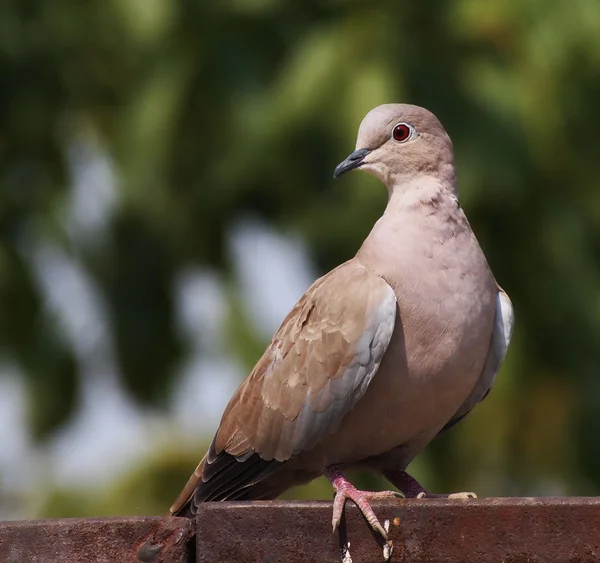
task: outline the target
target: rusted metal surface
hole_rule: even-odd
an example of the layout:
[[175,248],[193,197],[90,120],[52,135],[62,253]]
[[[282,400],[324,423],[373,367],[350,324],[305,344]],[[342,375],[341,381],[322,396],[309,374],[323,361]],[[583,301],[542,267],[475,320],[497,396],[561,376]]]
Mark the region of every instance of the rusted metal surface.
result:
[[[376,504],[374,508],[382,522],[389,519],[389,535],[393,546],[392,561],[399,563],[600,563],[600,498],[518,499],[438,500],[411,500]],[[348,502],[342,536],[331,533],[331,502],[257,502],[253,503],[208,503],[202,506],[197,519],[198,533],[195,547],[197,563],[279,563],[339,563],[342,558],[342,548],[350,543],[346,563],[383,563],[382,545],[368,527],[354,506]],[[194,521],[182,518],[156,518],[75,519],[30,521],[0,523],[0,563],[112,563],[127,562],[150,563],[194,563]]]
[[[391,561],[399,563],[598,563],[600,559],[600,498],[519,498],[452,500],[404,500],[373,505],[381,521],[390,520],[389,535],[394,547]],[[338,535],[331,532],[331,503],[256,502],[252,503],[207,503],[201,507],[197,520],[197,563],[219,562],[270,563],[339,563],[343,557]],[[384,561],[381,547],[352,503],[346,505],[345,542],[350,542],[348,563],[380,563]]]
[[118,563],[122,562],[167,563],[189,563],[192,559],[193,550],[187,545],[194,532],[194,522],[186,519],[176,518],[143,517],[138,518],[78,519],[65,519],[10,522],[0,522],[0,563]]

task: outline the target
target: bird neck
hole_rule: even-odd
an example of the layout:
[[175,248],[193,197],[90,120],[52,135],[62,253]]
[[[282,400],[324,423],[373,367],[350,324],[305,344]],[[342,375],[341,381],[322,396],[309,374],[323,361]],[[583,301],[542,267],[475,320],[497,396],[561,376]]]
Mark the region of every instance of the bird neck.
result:
[[423,176],[414,177],[407,181],[394,182],[391,186],[388,186],[389,197],[384,216],[401,215],[419,209],[428,208],[432,211],[443,208],[455,209],[458,205],[457,192],[455,182],[435,176],[421,175]]
[[[441,241],[456,240],[456,233],[469,231],[468,221],[459,207],[454,185],[441,182],[439,177],[421,176],[391,188],[388,204],[383,214],[376,223],[358,252],[357,257],[362,264],[381,275],[387,280],[392,280],[398,271],[405,272],[407,265],[415,255],[431,253],[431,247]],[[399,289],[392,284],[394,290]]]

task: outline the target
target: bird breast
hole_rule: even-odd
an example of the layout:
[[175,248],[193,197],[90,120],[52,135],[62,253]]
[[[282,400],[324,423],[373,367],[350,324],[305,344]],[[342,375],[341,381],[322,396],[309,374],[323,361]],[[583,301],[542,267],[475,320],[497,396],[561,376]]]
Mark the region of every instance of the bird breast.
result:
[[419,449],[435,436],[455,413],[471,392],[481,375],[489,348],[494,316],[497,288],[482,251],[462,212],[458,210],[448,221],[426,215],[417,222],[405,217],[394,218],[382,217],[357,255],[357,259],[388,282],[396,294],[398,310],[392,339],[380,367],[364,397],[346,417],[336,437],[323,447],[330,462],[341,452],[348,463],[383,453],[401,445],[419,444]]

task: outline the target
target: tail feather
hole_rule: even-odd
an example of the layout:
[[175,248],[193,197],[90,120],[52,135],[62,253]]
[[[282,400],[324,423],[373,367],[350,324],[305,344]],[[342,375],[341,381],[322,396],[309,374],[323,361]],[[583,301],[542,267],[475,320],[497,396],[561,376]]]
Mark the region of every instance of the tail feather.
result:
[[204,502],[232,500],[257,500],[275,498],[286,488],[269,480],[265,481],[281,468],[282,463],[275,460],[263,460],[258,454],[254,453],[242,461],[224,451],[216,455],[212,445],[187,482],[182,491],[171,507],[169,513],[174,516],[195,517],[198,505]]
[[190,517],[195,514],[195,507],[192,501],[195,492],[197,488],[202,481],[202,475],[206,458],[206,454],[200,462],[197,467],[188,480],[182,491],[174,502],[169,511],[172,516],[181,516]]

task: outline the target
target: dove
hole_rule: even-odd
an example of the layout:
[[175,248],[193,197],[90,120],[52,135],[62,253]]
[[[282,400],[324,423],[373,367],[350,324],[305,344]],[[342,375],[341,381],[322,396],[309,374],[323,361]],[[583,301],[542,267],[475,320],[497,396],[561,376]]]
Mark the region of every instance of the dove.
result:
[[388,189],[388,204],[355,256],[314,282],[283,321],[261,358],[230,400],[208,450],[169,511],[172,515],[193,516],[201,503],[212,501],[273,499],[289,488],[325,475],[335,488],[332,521],[334,531],[339,525],[347,499],[355,502],[368,522],[385,540],[388,535],[371,508],[371,500],[398,496],[398,491],[360,491],[344,476],[348,468],[369,469],[386,477],[406,497],[453,496],[432,494],[407,472],[408,465],[430,441],[456,424],[487,396],[508,350],[514,319],[511,301],[497,283],[459,202],[452,142],[439,120],[429,110],[409,104],[384,104],[370,111],[360,124],[355,150],[335,168],[334,177],[359,169],[377,177]]

